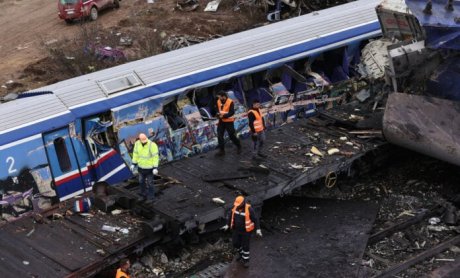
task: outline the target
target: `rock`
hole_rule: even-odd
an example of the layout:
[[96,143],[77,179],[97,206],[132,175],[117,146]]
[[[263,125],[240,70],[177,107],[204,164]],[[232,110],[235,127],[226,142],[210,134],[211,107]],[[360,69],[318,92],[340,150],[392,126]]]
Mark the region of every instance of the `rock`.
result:
[[222,249],[224,245],[224,243],[222,239],[220,238],[218,241],[213,244],[213,248],[217,250]]
[[340,150],[336,148],[331,148],[333,149],[330,149],[327,151],[329,155],[332,155],[340,152]]
[[435,225],[441,222],[441,221],[440,219],[436,217],[433,217],[428,220],[428,221],[430,225]]
[[140,260],[143,265],[149,268],[153,268],[154,264],[154,260],[152,256],[150,255],[146,255],[142,257],[141,260]]
[[313,146],[312,146],[310,151],[314,154],[322,157],[325,155],[320,151],[319,150],[317,147]]
[[126,46],[131,46],[132,44],[132,39],[128,37],[121,37],[119,41],[119,45]]
[[214,197],[216,198],[212,198],[212,201],[217,204],[225,204],[225,201],[223,200],[219,197]]
[[433,231],[438,232],[450,230],[447,227],[443,226],[438,226],[428,225],[427,228],[429,231]]
[[141,264],[142,263],[136,262],[131,265],[131,270],[134,271],[138,271],[142,269],[143,268]]
[[166,254],[164,253],[162,253],[160,257],[161,259],[161,263],[166,264],[168,263],[168,258]]
[[181,260],[185,261],[186,260],[190,257],[191,254],[186,250],[184,249],[182,252],[181,256]]
[[360,102],[363,102],[369,98],[370,96],[370,91],[366,89],[361,90],[358,94],[357,92],[356,97]]
[[114,215],[118,215],[122,213],[123,211],[119,209],[116,209],[110,212],[112,213],[110,214]]
[[52,39],[50,40],[45,42],[44,44],[48,46],[54,44],[58,42],[58,40],[56,39]]
[[159,276],[163,274],[163,270],[160,268],[153,268],[153,273],[158,276]]
[[406,185],[410,186],[413,185],[419,181],[416,180],[410,180],[406,182]]

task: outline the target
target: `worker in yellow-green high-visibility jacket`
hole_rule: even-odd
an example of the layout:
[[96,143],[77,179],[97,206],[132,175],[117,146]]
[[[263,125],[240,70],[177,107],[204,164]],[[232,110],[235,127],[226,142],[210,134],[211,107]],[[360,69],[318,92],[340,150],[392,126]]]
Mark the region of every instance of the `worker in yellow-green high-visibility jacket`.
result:
[[144,201],[146,200],[152,202],[154,198],[154,175],[158,175],[159,158],[159,154],[158,147],[156,143],[148,139],[144,133],[140,133],[138,139],[135,143],[133,151],[133,156],[131,170],[133,171],[136,166],[138,167],[139,180],[140,190],[140,194]]

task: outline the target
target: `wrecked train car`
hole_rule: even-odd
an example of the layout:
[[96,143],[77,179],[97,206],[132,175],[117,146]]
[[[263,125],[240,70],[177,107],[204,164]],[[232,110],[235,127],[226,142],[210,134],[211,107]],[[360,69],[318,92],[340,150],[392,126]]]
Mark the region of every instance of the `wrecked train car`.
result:
[[458,139],[460,135],[459,123],[460,117],[460,85],[459,81],[460,43],[460,2],[454,1],[436,0],[432,1],[412,0],[386,0],[376,9],[382,28],[383,38],[379,40],[382,47],[374,49],[374,55],[381,52],[385,58],[378,61],[376,68],[381,70],[393,92],[388,97],[383,123],[385,138],[393,143],[434,157],[460,166],[460,144]]
[[138,133],[144,132],[159,145],[162,162],[168,162],[213,149],[216,145],[216,121],[213,117],[214,92],[225,88],[236,104],[236,127],[241,137],[248,133],[246,110],[255,98],[264,104],[265,119],[268,126],[275,127],[299,117],[307,117],[317,109],[327,108],[345,100],[347,93],[357,89],[352,77],[357,75],[354,67],[358,60],[362,43],[381,34],[374,10],[379,1],[363,0],[229,36],[64,81],[13,97],[7,102],[0,104],[0,210],[2,219],[13,220],[32,211],[43,211],[58,203],[91,190],[99,184],[114,184],[129,178],[134,174],[128,169],[131,162],[130,153]]

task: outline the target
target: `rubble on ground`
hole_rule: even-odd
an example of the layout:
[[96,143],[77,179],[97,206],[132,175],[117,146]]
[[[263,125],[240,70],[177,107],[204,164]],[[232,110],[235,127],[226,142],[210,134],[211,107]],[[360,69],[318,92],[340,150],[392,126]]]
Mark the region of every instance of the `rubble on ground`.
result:
[[[199,264],[204,268],[220,261],[227,261],[232,258],[231,243],[228,239],[219,239],[214,242],[209,238],[204,238],[199,244],[181,248],[173,251],[170,246],[165,246],[152,248],[144,253],[138,261],[133,263],[131,272],[134,277],[169,277],[172,275],[183,277],[186,273],[190,275],[189,270],[192,269]],[[168,257],[167,253],[173,254]],[[199,271],[203,269],[195,269]]]
[[206,41],[221,37],[221,35],[211,35],[207,37],[194,36],[188,35],[171,35],[162,41],[162,46],[166,51],[170,51],[189,46],[200,43]]

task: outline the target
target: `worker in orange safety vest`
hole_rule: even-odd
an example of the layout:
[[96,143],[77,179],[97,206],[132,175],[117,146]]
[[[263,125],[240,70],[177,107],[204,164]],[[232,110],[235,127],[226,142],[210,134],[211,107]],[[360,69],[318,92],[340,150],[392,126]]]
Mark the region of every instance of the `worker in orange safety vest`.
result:
[[116,274],[115,278],[130,278],[129,271],[130,266],[130,262],[128,258],[125,258],[120,261],[120,268],[118,268]]
[[216,114],[219,119],[218,126],[217,125],[218,143],[219,150],[216,154],[216,156],[221,156],[225,155],[225,149],[224,147],[225,143],[224,139],[225,131],[227,131],[229,137],[232,142],[236,145],[237,149],[237,153],[240,154],[242,149],[240,140],[237,138],[234,126],[234,122],[235,120],[234,115],[235,111],[233,102],[228,96],[226,92],[221,91],[216,95],[218,96],[217,105],[217,109],[218,113]]
[[253,155],[252,159],[257,159],[257,156],[264,158],[268,157],[262,153],[262,148],[265,141],[265,124],[264,119],[260,110],[260,103],[258,100],[254,100],[252,104],[252,108],[248,112],[248,116],[249,126],[253,143],[253,147],[252,151]]
[[262,237],[262,233],[260,229],[259,220],[256,216],[254,211],[250,204],[248,204],[243,196],[237,196],[234,202],[234,205],[228,218],[228,224],[221,228],[224,230],[232,229],[232,240],[233,246],[237,252],[236,260],[243,263],[243,266],[249,267],[250,253],[250,240],[252,232],[255,230],[258,236]]

